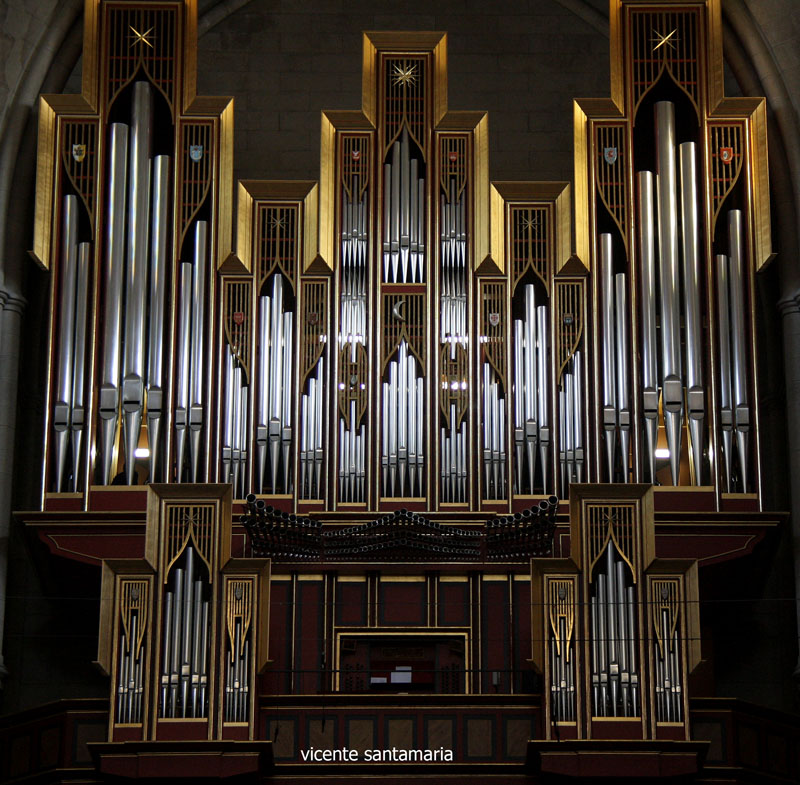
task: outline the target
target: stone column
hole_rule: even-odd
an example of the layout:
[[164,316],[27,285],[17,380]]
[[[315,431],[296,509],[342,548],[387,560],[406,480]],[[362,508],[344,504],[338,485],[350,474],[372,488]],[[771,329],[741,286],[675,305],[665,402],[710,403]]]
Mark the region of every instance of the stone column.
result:
[[11,505],[14,459],[17,389],[19,360],[20,329],[25,302],[23,298],[0,288],[0,685],[7,674],[3,659],[3,636],[6,596],[9,540],[11,516]]

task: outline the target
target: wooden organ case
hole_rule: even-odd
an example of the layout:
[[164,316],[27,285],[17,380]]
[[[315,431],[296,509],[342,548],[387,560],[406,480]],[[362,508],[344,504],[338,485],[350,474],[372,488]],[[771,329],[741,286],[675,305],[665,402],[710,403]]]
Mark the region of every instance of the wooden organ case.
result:
[[645,755],[653,777],[698,774],[705,744],[692,739],[691,671],[700,661],[698,567],[747,555],[780,521],[762,510],[756,373],[754,275],[771,257],[763,100],[723,97],[719,0],[612,0],[612,98],[575,102],[575,183],[489,182],[487,114],[448,110],[445,33],[364,33],[362,110],[323,112],[319,182],[239,181],[233,226],[232,104],[194,94],[196,3],[87,0],[83,95],[42,97],[34,257],[53,274],[42,509],[22,517],[54,553],[103,567],[99,663],[111,680],[107,742],[94,748],[98,770],[113,777],[135,758],[140,778],[177,775],[169,756],[180,750],[194,773],[215,759],[212,777],[253,774],[303,762],[307,749],[441,748],[485,777],[517,775],[584,774],[595,758],[613,751],[602,777],[623,773],[625,754]]

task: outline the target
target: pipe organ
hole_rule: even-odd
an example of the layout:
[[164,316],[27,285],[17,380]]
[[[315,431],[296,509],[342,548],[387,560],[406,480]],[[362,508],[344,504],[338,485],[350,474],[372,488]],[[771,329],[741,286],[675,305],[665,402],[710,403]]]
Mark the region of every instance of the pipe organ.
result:
[[[662,12],[626,5],[625,47],[651,46],[654,58],[632,59],[641,73],[619,87],[614,110],[596,101],[579,113],[577,256],[570,253],[568,185],[488,183],[485,115],[447,111],[438,63],[446,56],[442,37],[379,38],[368,45],[373,70],[362,113],[327,113],[323,123],[323,178],[319,184],[241,183],[236,257],[227,253],[217,221],[229,172],[218,120],[199,120],[157,81],[147,42],[136,42],[125,77],[104,75],[99,113],[85,144],[64,126],[51,246],[59,283],[53,290],[54,369],[50,389],[46,492],[87,493],[92,486],[214,479],[232,482],[237,499],[254,490],[291,510],[386,509],[512,510],[539,494],[567,496],[572,483],[652,481],[655,485],[704,487],[721,507],[726,494],[758,493],[757,394],[753,365],[752,272],[763,260],[754,244],[766,230],[747,188],[763,164],[756,145],[761,114],[712,111],[710,87],[698,88],[697,10]],[[667,20],[676,32],[655,49],[639,31]],[[78,190],[90,156],[104,199]],[[98,274],[90,293],[85,259],[96,257]]]
[[699,661],[699,614],[697,604],[697,563],[691,560],[656,559],[653,519],[653,491],[648,485],[616,485],[612,494],[602,485],[577,485],[571,497],[571,554],[569,559],[532,559],[533,652],[535,662],[544,675],[548,739],[617,738],[688,739],[686,682],[689,674]]
[[[84,76],[84,96],[42,98],[36,257],[52,274],[43,484],[42,538],[55,550],[104,566],[99,662],[112,683],[109,743],[274,740],[281,708],[266,699],[325,693],[346,707],[342,692],[459,691],[479,702],[500,691],[526,703],[545,761],[550,741],[691,742],[690,675],[699,661],[698,565],[749,553],[772,521],[761,511],[754,275],[770,258],[763,101],[723,98],[717,66],[720,2],[613,0],[612,97],[575,102],[575,183],[490,182],[486,113],[447,110],[445,33],[365,33],[362,110],[322,113],[320,182],[239,181],[233,252],[231,102],[194,95],[195,5],[179,0],[86,2],[100,55]],[[63,514],[88,526],[115,521],[102,538],[60,539]],[[541,705],[530,706],[534,669],[541,677]],[[464,706],[431,704],[441,716]]]

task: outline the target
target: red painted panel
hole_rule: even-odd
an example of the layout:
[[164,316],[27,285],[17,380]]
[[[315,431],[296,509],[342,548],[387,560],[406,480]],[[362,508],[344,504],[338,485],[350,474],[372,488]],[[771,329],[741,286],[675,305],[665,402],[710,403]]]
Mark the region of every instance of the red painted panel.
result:
[[170,740],[204,740],[208,739],[208,720],[197,720],[177,721],[157,721],[156,737],[159,741]]
[[321,684],[323,640],[323,624],[325,608],[325,599],[323,591],[323,581],[298,581],[298,605],[296,609],[295,656],[295,664],[296,668],[294,692],[303,694],[316,693],[321,690]]
[[470,617],[469,586],[467,582],[460,583],[440,582],[438,586],[438,624],[444,626],[460,626],[465,627],[469,625]]
[[336,601],[336,624],[343,626],[366,626],[366,582],[358,583],[338,583]]
[[291,664],[290,659],[293,615],[291,601],[292,581],[272,581],[270,592],[270,630],[269,657],[272,661],[267,667],[264,676],[264,691],[271,694],[289,692],[290,677],[289,673]]
[[381,583],[379,590],[379,619],[381,624],[396,625],[426,626],[427,621],[427,588],[425,583]]
[[[487,581],[482,584],[483,645],[482,682],[484,692],[510,692],[509,680],[511,663],[510,658],[508,584],[504,581]],[[499,682],[495,683],[494,679],[499,677]],[[492,674],[498,673],[497,677]]]

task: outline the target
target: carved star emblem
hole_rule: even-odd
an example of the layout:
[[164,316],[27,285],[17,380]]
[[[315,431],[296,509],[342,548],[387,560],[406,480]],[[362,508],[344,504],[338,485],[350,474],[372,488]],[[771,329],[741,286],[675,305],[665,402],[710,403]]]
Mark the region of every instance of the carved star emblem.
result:
[[417,75],[416,72],[417,66],[414,64],[395,64],[394,69],[394,83],[400,85],[411,85],[415,84]]
[[148,30],[142,33],[138,32],[131,24],[130,28],[133,34],[129,38],[133,39],[131,45],[132,49],[137,43],[143,43],[152,48],[154,47],[148,37],[152,32],[154,28],[152,27]]
[[527,230],[533,230],[539,227],[539,219],[538,215],[534,214],[522,219],[523,228]]
[[653,31],[654,35],[652,42],[656,44],[653,49],[654,52],[663,46],[675,50],[675,41],[677,40],[676,35],[677,29],[672,30],[669,34],[664,35],[654,29]]
[[273,215],[270,220],[272,227],[277,229],[281,229],[285,228],[285,217]]

